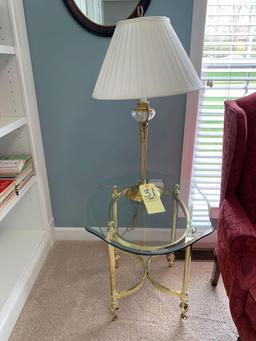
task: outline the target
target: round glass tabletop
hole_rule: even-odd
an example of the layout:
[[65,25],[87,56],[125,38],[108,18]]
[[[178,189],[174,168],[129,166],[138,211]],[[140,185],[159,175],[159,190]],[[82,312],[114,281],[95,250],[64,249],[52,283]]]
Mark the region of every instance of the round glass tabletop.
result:
[[[88,198],[86,208],[86,214],[84,226],[86,230],[114,246],[115,247],[131,253],[150,256],[155,255],[168,254],[183,249],[210,234],[214,231],[209,215],[209,204],[204,194],[196,184],[187,183],[183,181],[181,187],[175,183],[166,186],[158,180],[149,180],[148,183],[153,184],[155,191],[155,195],[154,199],[159,203],[159,199],[163,206],[161,211],[151,214],[142,200],[134,200],[130,198],[131,187],[124,187],[120,188],[114,185],[108,184],[99,186],[92,195]],[[187,200],[189,190],[195,200],[193,200],[193,204]]]

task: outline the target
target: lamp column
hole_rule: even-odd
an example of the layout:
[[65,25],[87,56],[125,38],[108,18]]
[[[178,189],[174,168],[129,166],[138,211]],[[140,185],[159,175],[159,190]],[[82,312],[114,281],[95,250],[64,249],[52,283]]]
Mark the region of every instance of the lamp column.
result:
[[140,134],[140,145],[141,163],[141,177],[140,182],[141,184],[145,184],[146,182],[147,164],[147,152],[148,134],[148,120],[144,122],[142,122],[139,124]]
[[143,202],[142,197],[139,188],[140,185],[146,183],[147,173],[147,154],[148,132],[148,126],[149,122],[155,115],[155,110],[150,107],[149,102],[145,99],[140,99],[137,104],[137,108],[132,111],[132,115],[135,120],[139,123],[140,139],[140,162],[141,172],[140,179],[138,185],[134,186],[129,189],[127,193],[127,197],[131,200],[138,202]]

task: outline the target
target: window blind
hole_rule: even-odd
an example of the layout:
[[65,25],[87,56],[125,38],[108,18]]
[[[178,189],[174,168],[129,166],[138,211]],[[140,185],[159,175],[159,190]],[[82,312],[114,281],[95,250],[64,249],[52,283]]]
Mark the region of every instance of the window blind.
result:
[[[214,207],[219,206],[221,171],[222,149],[224,114],[224,101],[228,99],[235,99],[249,94],[256,91],[256,0],[208,0],[205,32],[201,76],[205,89],[200,93],[197,121],[197,125],[192,168],[192,183],[196,183],[199,188],[208,200],[210,205]],[[193,225],[202,227],[206,226],[208,212],[205,203],[201,201],[202,196],[192,186],[190,196],[193,209],[192,217]]]

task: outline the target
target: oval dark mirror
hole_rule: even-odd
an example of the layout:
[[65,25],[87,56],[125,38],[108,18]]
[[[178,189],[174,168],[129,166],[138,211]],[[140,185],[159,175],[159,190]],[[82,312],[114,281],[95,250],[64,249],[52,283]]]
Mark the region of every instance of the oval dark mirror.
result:
[[116,23],[120,20],[124,19],[137,17],[143,15],[146,11],[148,7],[151,0],[81,0],[63,0],[72,15],[82,27],[95,34],[108,37],[113,35]]

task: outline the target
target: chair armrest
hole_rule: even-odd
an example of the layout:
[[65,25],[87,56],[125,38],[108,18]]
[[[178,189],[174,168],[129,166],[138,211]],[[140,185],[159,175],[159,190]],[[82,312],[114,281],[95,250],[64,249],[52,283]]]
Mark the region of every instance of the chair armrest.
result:
[[232,262],[236,273],[235,276],[238,281],[241,288],[245,290],[250,290],[251,288],[256,286],[256,228],[250,221],[246,213],[235,196],[230,199],[225,199],[221,206],[220,220],[218,224],[222,225],[221,228],[225,229],[226,238],[232,254]]
[[248,245],[252,251],[252,252],[256,252],[256,245],[251,244],[251,240],[255,244],[256,232],[256,227],[250,222],[249,218],[236,197],[229,198],[231,199],[226,199],[222,202],[219,220],[219,225],[224,225],[226,237],[232,251],[237,252],[242,252],[245,250],[241,247],[239,247],[240,244],[244,245],[244,242],[248,240]]

